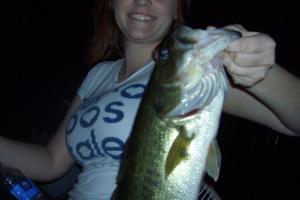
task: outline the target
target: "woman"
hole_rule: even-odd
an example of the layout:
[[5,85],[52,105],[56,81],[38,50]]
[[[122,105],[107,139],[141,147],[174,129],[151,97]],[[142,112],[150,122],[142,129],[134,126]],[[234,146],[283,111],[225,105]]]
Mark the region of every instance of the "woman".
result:
[[[115,187],[115,183],[124,144],[129,134],[144,89],[154,64],[152,57],[163,38],[183,22],[183,14],[187,0],[98,0],[95,18],[95,30],[94,45],[91,52],[91,62],[95,63],[101,60],[107,60],[119,58],[115,61],[107,61],[99,62],[90,72],[80,87],[76,96],[65,117],[54,136],[46,146],[27,144],[0,137],[0,162],[7,165],[20,168],[26,176],[39,181],[47,181],[55,179],[63,175],[76,161],[83,165],[83,171],[78,178],[78,182],[70,193],[70,199],[109,199]],[[299,79],[275,64],[275,42],[267,35],[261,33],[249,32],[239,25],[226,27],[240,31],[243,35],[243,38],[231,44],[224,54],[224,64],[232,82],[227,99],[224,104],[224,112],[248,119],[269,127],[281,133],[295,136],[300,133],[300,124],[295,120],[300,118],[300,103]]]

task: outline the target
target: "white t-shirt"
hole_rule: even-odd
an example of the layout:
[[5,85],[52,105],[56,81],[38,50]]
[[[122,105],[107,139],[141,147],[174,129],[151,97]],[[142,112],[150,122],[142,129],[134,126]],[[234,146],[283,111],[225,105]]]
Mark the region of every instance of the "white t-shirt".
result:
[[66,142],[71,154],[76,161],[83,166],[83,171],[79,176],[77,182],[70,193],[70,199],[83,200],[90,200],[94,199],[101,200],[111,199],[110,198],[116,186],[116,180],[123,151],[124,145],[131,131],[136,114],[139,105],[154,65],[154,61],[151,61],[124,81],[117,82],[119,71],[124,61],[125,60],[121,59],[114,62],[102,62],[93,67],[83,82],[78,91],[78,95],[82,98],[82,103],[74,114],[70,119],[66,131]]

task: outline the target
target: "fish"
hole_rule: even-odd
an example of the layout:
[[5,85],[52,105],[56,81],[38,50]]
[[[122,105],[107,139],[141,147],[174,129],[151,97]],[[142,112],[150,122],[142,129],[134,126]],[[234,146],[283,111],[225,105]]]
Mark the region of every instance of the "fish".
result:
[[138,110],[132,130],[126,144],[123,155],[117,180],[117,185],[112,197],[113,200],[191,200],[198,199],[199,191],[206,169],[206,164],[210,145],[216,137],[218,129],[223,102],[226,95],[228,81],[222,64],[222,53],[230,43],[240,38],[241,34],[236,31],[224,29],[196,29],[186,26],[180,26],[176,31],[164,40],[157,55],[156,63]]

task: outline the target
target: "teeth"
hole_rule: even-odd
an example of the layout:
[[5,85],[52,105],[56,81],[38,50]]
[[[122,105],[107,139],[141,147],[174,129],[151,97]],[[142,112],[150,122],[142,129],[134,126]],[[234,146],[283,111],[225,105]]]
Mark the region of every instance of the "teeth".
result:
[[130,17],[136,20],[143,21],[149,21],[153,20],[153,17],[148,15],[137,14],[134,14],[130,15]]

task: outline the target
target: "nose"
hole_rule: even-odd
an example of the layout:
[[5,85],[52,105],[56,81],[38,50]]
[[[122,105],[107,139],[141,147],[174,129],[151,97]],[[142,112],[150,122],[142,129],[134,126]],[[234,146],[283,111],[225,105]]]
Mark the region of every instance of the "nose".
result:
[[136,3],[141,6],[146,6],[151,4],[151,0],[135,0],[135,4]]

